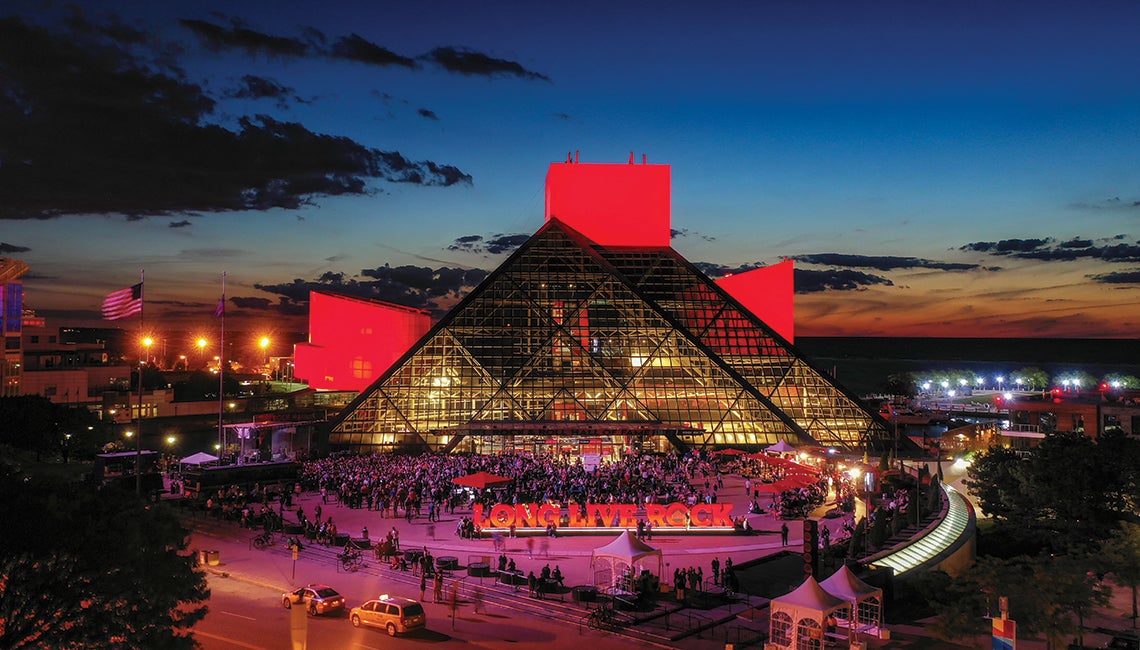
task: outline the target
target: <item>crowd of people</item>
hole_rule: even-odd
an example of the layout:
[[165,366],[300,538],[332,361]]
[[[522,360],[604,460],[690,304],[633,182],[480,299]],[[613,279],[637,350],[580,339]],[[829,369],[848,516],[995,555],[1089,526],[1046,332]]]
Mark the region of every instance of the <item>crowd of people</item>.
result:
[[[325,495],[334,494],[340,502],[352,507],[379,511],[384,516],[422,517],[426,510],[429,519],[441,512],[453,512],[455,507],[477,501],[488,506],[498,503],[576,503],[584,506],[588,503],[714,503],[720,484],[719,476],[709,459],[699,454],[630,455],[590,470],[578,459],[561,456],[518,454],[484,455],[443,454],[406,455],[387,453],[368,455],[339,455],[304,462],[300,480],[305,488]],[[474,492],[457,489],[451,479],[482,471],[511,478],[511,482],[493,489]]]

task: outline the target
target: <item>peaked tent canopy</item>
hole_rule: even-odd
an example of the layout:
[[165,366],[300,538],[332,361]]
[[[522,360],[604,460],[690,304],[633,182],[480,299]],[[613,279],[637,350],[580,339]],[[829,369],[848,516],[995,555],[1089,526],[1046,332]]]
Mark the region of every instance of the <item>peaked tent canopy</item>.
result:
[[504,485],[513,481],[512,478],[501,476],[484,471],[480,471],[472,474],[452,479],[452,483],[462,486],[480,489],[484,489],[499,485]]
[[[882,610],[883,590],[868,584],[857,577],[845,563],[832,575],[819,584],[828,592],[846,601],[849,607],[851,603],[857,604],[858,612],[858,626],[882,627]],[[851,619],[849,608],[842,618]]]
[[656,557],[657,568],[656,575],[661,576],[661,569],[663,560],[661,551],[636,538],[629,530],[625,530],[616,539],[605,545],[594,549],[592,553],[591,564],[595,580],[595,586],[598,586],[599,576],[598,566],[610,569],[610,575],[604,586],[609,587],[617,585],[621,575],[627,568],[632,571],[637,567],[643,567],[645,558]]
[[214,462],[219,460],[218,457],[205,452],[198,452],[187,457],[181,459],[179,463],[186,465],[201,465],[210,462]]
[[827,617],[850,606],[847,602],[823,589],[813,576],[809,576],[801,585],[791,592],[770,601],[770,640],[777,648],[822,647],[824,634],[827,628]]
[[780,453],[786,453],[793,452],[797,449],[786,441],[782,439],[776,443],[765,448],[765,452]]

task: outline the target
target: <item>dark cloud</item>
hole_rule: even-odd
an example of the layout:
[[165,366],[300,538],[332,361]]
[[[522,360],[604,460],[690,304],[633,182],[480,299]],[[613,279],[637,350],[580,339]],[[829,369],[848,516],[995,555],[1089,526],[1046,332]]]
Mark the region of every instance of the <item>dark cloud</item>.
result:
[[862,290],[869,286],[876,285],[894,286],[892,281],[884,277],[846,269],[810,270],[795,268],[794,273],[794,279],[795,293],[802,294],[829,291],[845,291]]
[[896,269],[925,268],[952,271],[975,270],[981,267],[975,264],[949,263],[911,257],[885,256],[870,256],[850,254],[826,253],[792,256],[794,260],[810,264],[856,268],[869,268],[881,271],[888,271]]
[[1140,208],[1140,200],[1123,200],[1119,197],[1113,197],[1099,202],[1078,202],[1070,204],[1069,207],[1073,209],[1084,210],[1124,210]]
[[395,53],[388,49],[371,42],[355,34],[339,38],[328,52],[329,56],[340,59],[381,66],[398,66],[413,69],[418,67],[415,60]]
[[[410,70],[420,68],[417,60],[400,54],[355,34],[337,38],[330,47],[324,34],[313,27],[302,28],[300,37],[271,35],[250,29],[239,21],[231,18],[229,26],[193,19],[180,19],[180,23],[192,32],[204,46],[214,51],[238,49],[252,56],[261,55],[272,57],[325,57],[379,66],[399,66]],[[502,76],[533,80],[551,81],[547,76],[527,69],[517,62],[498,58],[466,48],[450,47],[439,47],[418,58],[441,67],[450,72],[471,76],[498,77]]]
[[1055,241],[1050,238],[1045,239],[1009,239],[996,242],[980,242],[970,243],[960,247],[960,250],[969,250],[979,252],[985,252],[1000,255],[1006,255],[1027,252],[1037,250]]
[[[873,285],[895,286],[893,282],[887,278],[848,269],[811,270],[795,268],[793,272],[794,291],[799,294],[816,293],[826,291],[844,291],[861,290]],[[706,262],[695,262],[694,266],[710,278],[715,280],[725,276],[742,273],[764,267],[763,263],[749,264],[732,267]]]
[[261,100],[259,99],[274,99],[277,107],[284,110],[289,108],[291,103],[309,103],[296,94],[294,89],[271,79],[254,75],[244,75],[237,86],[224,92],[225,96],[229,98]]
[[452,166],[429,161],[411,161],[400,153],[368,148],[348,138],[315,133],[296,123],[282,122],[266,116],[238,118],[236,131],[204,123],[216,105],[200,86],[186,79],[179,71],[109,41],[67,31],[55,35],[15,18],[0,19],[0,64],[5,89],[0,95],[0,170],[0,219],[46,219],[68,214],[121,214],[133,218],[155,215],[300,207],[320,196],[372,193],[366,179],[440,186],[471,182],[471,176]]
[[705,262],[693,262],[693,265],[705,275],[714,280],[727,275],[731,275],[741,273],[766,266],[758,263],[742,265],[734,267],[730,267],[720,264]]
[[692,236],[701,238],[702,240],[711,242],[716,240],[715,237],[701,234],[697,232],[686,229],[670,229],[670,238],[673,239]]
[[312,42],[296,38],[276,36],[256,31],[243,26],[235,22],[230,28],[201,20],[189,19],[180,19],[179,23],[191,31],[203,45],[212,50],[217,51],[228,49],[240,49],[251,55],[264,55],[272,57],[301,57],[313,52]]
[[[1078,237],[1059,243],[1052,239],[1004,240],[1000,242],[978,242],[965,245],[961,250],[970,250],[1025,259],[1045,261],[1071,261],[1081,259],[1091,259],[1114,263],[1133,263],[1140,262],[1140,243],[1113,243],[1098,245],[1092,240]],[[1118,235],[1107,240],[1111,242],[1119,242],[1126,237]]]
[[168,227],[173,228],[181,228],[188,227],[192,225],[189,220],[179,220],[181,221],[171,222],[168,225]]
[[418,114],[425,118],[437,121],[440,119],[437,114],[429,109],[423,108],[417,110]]
[[265,298],[255,297],[233,297],[229,299],[233,305],[241,309],[246,309],[262,311],[269,309],[274,303],[270,300]]
[[0,254],[21,253],[31,251],[32,249],[27,247],[11,244],[4,242],[0,242]]
[[495,58],[488,55],[465,48],[447,47],[438,47],[422,57],[437,64],[450,72],[471,76],[484,76],[488,77],[503,76],[511,76],[529,80],[551,81],[548,76],[539,73],[527,70],[517,62]]
[[[481,269],[436,268],[409,266],[386,266],[362,270],[359,278],[347,278],[344,273],[327,272],[314,280],[295,279],[290,283],[254,285],[257,289],[281,296],[280,302],[271,308],[282,313],[307,308],[310,290],[326,291],[358,298],[380,300],[432,311],[438,318],[487,276],[488,272]],[[267,300],[262,308],[269,310],[271,303]]]
[[499,255],[513,252],[531,237],[526,234],[497,234],[485,238],[479,235],[471,235],[458,237],[448,246],[447,250],[468,252],[478,254],[484,254]]
[[1114,272],[1096,275],[1090,275],[1089,278],[1099,283],[1108,284],[1130,284],[1140,286],[1140,270],[1131,270],[1133,271]]

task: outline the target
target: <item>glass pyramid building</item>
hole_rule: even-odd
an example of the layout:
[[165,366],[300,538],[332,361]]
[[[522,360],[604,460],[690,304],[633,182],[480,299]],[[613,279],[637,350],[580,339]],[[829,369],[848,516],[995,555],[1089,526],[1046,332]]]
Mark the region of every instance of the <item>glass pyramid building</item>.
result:
[[487,453],[515,451],[612,455],[635,449],[650,451],[696,447],[758,449],[784,439],[795,445],[816,445],[850,451],[880,451],[894,443],[886,422],[828,376],[813,368],[794,348],[670,247],[602,247],[555,218],[549,221],[343,411],[332,424],[330,446],[363,452],[404,449]]

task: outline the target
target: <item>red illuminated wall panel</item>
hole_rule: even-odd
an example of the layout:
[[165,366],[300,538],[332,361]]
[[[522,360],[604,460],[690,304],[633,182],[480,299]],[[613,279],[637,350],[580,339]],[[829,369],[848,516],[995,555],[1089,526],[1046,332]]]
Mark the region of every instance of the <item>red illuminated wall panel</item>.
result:
[[556,218],[600,245],[607,246],[631,246],[668,247],[670,243],[670,166],[642,164],[596,164],[567,162],[551,164],[546,180],[545,219]]
[[793,262],[788,260],[781,263],[717,279],[716,283],[756,316],[789,342],[794,342],[794,289]]
[[307,380],[312,388],[336,390],[362,390],[382,374],[431,328],[430,312],[384,302],[363,300],[317,292],[310,292],[309,342],[295,346],[295,376]]

